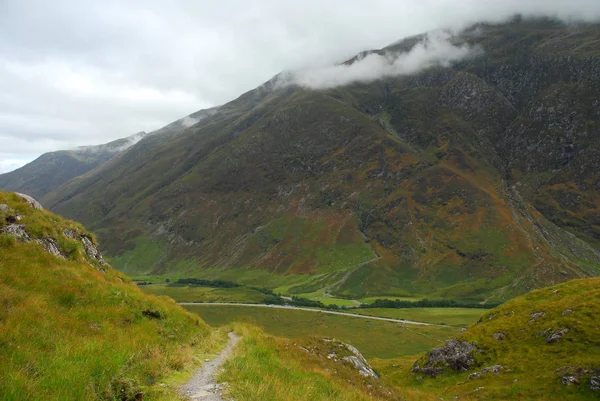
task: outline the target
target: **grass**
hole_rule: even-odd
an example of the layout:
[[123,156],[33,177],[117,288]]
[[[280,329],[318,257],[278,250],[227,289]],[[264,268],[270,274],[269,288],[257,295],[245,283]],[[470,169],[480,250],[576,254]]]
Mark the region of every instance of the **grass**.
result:
[[273,309],[257,307],[227,306],[193,305],[185,308],[197,314],[209,325],[217,327],[231,324],[235,322],[255,325],[264,330],[267,334],[294,339],[314,336],[335,338],[355,346],[368,358],[391,358],[417,354],[439,345],[459,332],[458,328],[453,327],[402,325],[395,323],[313,312],[283,309]]
[[[31,400],[132,400],[143,393],[144,400],[178,400],[174,379],[183,376],[198,364],[201,356],[212,352],[222,344],[224,334],[214,332],[195,315],[186,312],[169,299],[144,294],[124,276],[106,265],[105,272],[86,262],[83,255],[68,259],[60,259],[46,252],[36,242],[20,243],[3,239],[0,243],[0,399],[4,401]],[[82,233],[83,228],[45,211],[36,211],[14,197],[0,192],[0,203],[6,203],[24,215],[23,220],[28,231],[28,221],[35,224],[31,235],[60,236],[63,229],[75,227]]]
[[[416,357],[405,357],[388,360],[373,360],[373,366],[380,371],[387,382],[399,388],[411,388],[433,395],[471,400],[519,399],[524,400],[590,400],[598,398],[589,388],[589,378],[594,370],[599,368],[600,354],[600,336],[597,316],[600,311],[600,278],[591,278],[571,281],[563,284],[535,291],[512,300],[484,314],[479,323],[472,326],[457,339],[475,344],[483,351],[475,356],[480,366],[468,372],[450,372],[434,378],[410,374]],[[499,375],[489,374],[471,380],[467,378],[469,374],[484,367],[498,364],[504,367]],[[547,339],[551,333],[563,329],[569,329],[557,342],[548,343]],[[579,383],[568,386],[561,384],[561,378],[566,375],[578,376]],[[492,335],[500,332],[506,336],[506,340],[495,340]],[[545,315],[533,320],[531,315],[543,311]],[[563,314],[569,308],[573,313]],[[419,363],[426,361],[424,356]]]
[[247,287],[221,288],[216,288],[193,286],[167,285],[165,284],[154,284],[150,285],[139,286],[142,291],[149,294],[169,296],[178,302],[221,302],[244,303],[260,303],[266,295],[260,292]]
[[355,309],[351,311],[354,313],[375,316],[403,319],[431,323],[465,327],[474,323],[487,311],[483,309],[465,308],[401,308],[397,309],[385,308],[366,308],[364,309]]
[[325,343],[316,339],[307,340],[299,344],[293,341],[266,335],[256,328],[245,326],[236,328],[242,333],[243,339],[234,352],[233,356],[225,365],[219,380],[228,382],[228,398],[243,401],[257,400],[264,401],[295,401],[299,400],[346,401],[388,400],[397,399],[397,395],[393,390],[382,385],[376,380],[363,378],[350,366],[327,358],[328,349]]

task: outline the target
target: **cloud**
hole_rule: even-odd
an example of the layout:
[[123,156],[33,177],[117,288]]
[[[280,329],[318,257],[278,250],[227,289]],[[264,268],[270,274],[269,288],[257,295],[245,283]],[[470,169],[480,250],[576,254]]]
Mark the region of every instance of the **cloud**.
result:
[[403,75],[410,75],[433,66],[445,66],[480,52],[482,49],[475,49],[465,44],[458,46],[451,42],[452,35],[447,31],[438,30],[427,34],[409,52],[394,52],[362,54],[355,61],[335,65],[294,71],[283,74],[283,78],[278,81],[279,85],[288,85],[293,84],[312,89],[322,89],[345,85],[356,82],[366,83],[382,78]]
[[[0,8],[0,145],[5,151],[0,157],[0,161],[31,159],[43,152],[109,142],[142,130],[149,132],[201,109],[223,104],[268,80],[282,71],[312,70],[317,66],[336,65],[365,50],[380,48],[401,38],[445,27],[458,29],[478,20],[500,21],[515,13],[555,15],[565,19],[578,18],[593,20],[600,18],[600,0],[373,0],[291,0],[287,1],[271,0],[171,0],[107,0],[100,2],[89,0],[1,0]],[[369,59],[380,72],[390,70],[383,60]]]
[[181,125],[182,125],[187,128],[188,127],[190,127],[198,123],[201,120],[193,118],[189,116],[187,116],[180,120]]

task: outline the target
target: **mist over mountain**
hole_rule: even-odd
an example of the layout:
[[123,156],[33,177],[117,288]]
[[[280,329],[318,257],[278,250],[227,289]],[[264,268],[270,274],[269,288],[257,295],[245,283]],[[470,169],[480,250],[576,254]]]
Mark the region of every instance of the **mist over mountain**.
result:
[[106,144],[79,147],[71,150],[63,150],[46,153],[30,163],[11,172],[0,174],[0,190],[27,193],[36,198],[43,197],[46,193],[59,187],[66,182],[99,166],[116,155],[134,145],[147,135],[144,131]]

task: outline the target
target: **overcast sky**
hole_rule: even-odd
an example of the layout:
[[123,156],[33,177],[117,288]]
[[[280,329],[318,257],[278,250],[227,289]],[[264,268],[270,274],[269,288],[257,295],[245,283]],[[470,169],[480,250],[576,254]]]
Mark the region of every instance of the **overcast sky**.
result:
[[152,131],[195,111],[224,103],[259,85],[281,71],[322,66],[346,60],[362,50],[382,47],[405,36],[444,27],[458,27],[477,20],[497,21],[518,12],[552,14],[567,18],[600,19],[600,0],[260,0],[168,0],[110,0],[98,1],[76,0],[0,0],[0,172],[6,172],[32,160],[44,152],[106,142],[142,131]]

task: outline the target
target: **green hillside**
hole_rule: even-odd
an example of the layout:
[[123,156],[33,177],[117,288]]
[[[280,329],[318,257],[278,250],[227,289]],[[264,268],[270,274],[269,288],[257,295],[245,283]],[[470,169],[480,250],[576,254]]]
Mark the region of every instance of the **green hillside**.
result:
[[[210,113],[203,121],[174,135],[152,134],[120,156],[48,193],[41,201],[51,210],[82,222],[97,232],[114,266],[128,274],[218,278],[283,289],[290,294],[305,294],[320,290],[339,297],[358,298],[379,295],[498,301],[547,285],[600,274],[600,194],[598,190],[600,154],[600,112],[596,104],[600,80],[599,25],[567,25],[547,19],[519,20],[500,25],[479,24],[452,39],[480,50],[476,55],[447,67],[433,67],[416,74],[320,91],[278,86],[279,76]],[[419,36],[378,51],[385,53],[410,50],[418,40]]]
[[[509,399],[532,400],[596,400],[600,391],[600,331],[598,316],[600,312],[600,278],[571,280],[566,283],[532,292],[512,300],[488,312],[474,325],[457,337],[458,342],[427,354],[416,362],[414,357],[397,360],[380,360],[372,363],[388,382],[402,388],[408,387],[426,394],[470,400],[502,400]],[[471,352],[465,352],[465,345],[471,348]]]
[[0,192],[0,400],[172,400],[178,397],[174,387],[169,384],[170,376],[184,372],[197,363],[195,355],[214,346],[218,339],[198,317],[184,311],[168,298],[160,298],[144,294],[123,275],[104,263],[96,250],[94,237],[79,224],[65,220],[47,211],[34,209],[29,203],[16,195]]

